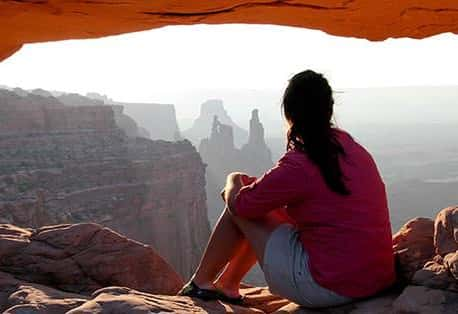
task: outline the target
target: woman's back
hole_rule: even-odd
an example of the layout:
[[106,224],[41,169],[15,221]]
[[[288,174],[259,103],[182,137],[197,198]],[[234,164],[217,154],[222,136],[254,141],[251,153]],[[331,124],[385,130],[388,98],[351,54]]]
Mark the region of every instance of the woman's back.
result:
[[323,286],[348,297],[360,297],[372,294],[387,286],[394,281],[394,264],[391,243],[391,229],[385,187],[377,168],[370,154],[346,133],[336,129],[338,139],[345,151],[345,156],[340,157],[340,163],[350,195],[341,195],[330,190],[323,179],[318,168],[303,153],[293,149],[284,156],[300,166],[295,179],[302,184],[304,197],[301,202],[294,203],[287,205],[287,212],[295,222],[300,233],[300,239],[310,256],[310,269],[316,281]]
[[373,294],[390,285],[394,280],[394,262],[391,241],[391,229],[384,183],[370,154],[346,133],[337,129],[333,129],[345,152],[339,161],[350,195],[343,195],[332,191],[326,183],[319,169],[304,152],[292,149],[283,156],[276,165],[253,183],[241,189],[236,200],[237,215],[248,218],[263,217],[267,212],[283,207],[300,233],[300,239],[310,258],[310,270],[315,280],[322,286],[347,297],[363,297]]

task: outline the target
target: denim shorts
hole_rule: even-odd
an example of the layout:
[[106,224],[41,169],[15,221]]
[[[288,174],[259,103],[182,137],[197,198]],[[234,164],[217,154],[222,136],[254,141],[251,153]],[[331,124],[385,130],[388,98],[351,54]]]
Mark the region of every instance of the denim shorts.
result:
[[315,308],[335,306],[351,302],[351,298],[345,297],[323,287],[316,283],[311,274],[309,268],[309,259],[307,253],[299,239],[299,234],[293,226],[288,224],[282,224],[275,229],[271,234],[266,244],[262,268],[268,285],[271,292],[285,298],[305,307]]

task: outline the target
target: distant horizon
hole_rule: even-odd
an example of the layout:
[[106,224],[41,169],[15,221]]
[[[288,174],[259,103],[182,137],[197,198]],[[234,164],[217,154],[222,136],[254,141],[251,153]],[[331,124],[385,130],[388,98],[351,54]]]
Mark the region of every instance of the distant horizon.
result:
[[[448,125],[458,123],[458,87],[453,85],[446,86],[404,86],[351,88],[335,92],[336,105],[335,110],[335,119],[340,127],[351,129],[377,125],[407,126],[412,125]],[[281,98],[281,91],[233,88],[219,89],[214,88],[203,90],[194,90],[187,93],[179,93],[181,98],[171,102],[159,101],[152,101],[140,102],[148,104],[174,105],[177,122],[181,131],[189,129],[199,115],[201,104],[208,100],[215,99],[222,100],[224,108],[237,125],[247,130],[249,126],[249,115],[252,109],[260,109],[260,119],[265,127],[266,136],[272,138],[278,138],[283,136],[283,121],[280,108]],[[139,103],[134,101],[116,99],[108,95],[104,95],[120,104]],[[38,88],[49,92],[72,93],[67,91],[50,91],[43,88]],[[12,89],[18,86],[5,86]]]
[[[169,105],[174,105],[174,103],[172,102],[142,101],[135,101],[127,99],[117,99],[108,94],[104,94],[95,90],[91,90],[83,93],[65,90],[51,90],[39,86],[30,88],[25,88],[21,86],[11,86],[0,82],[0,89],[5,87],[9,89],[19,88],[28,91],[40,89],[51,92],[70,94],[78,94],[84,96],[86,96],[91,93],[96,93],[102,96],[105,96],[110,99],[117,102],[136,103],[145,103]],[[333,93],[341,93],[347,90],[359,90],[382,89],[393,89],[436,88],[458,88],[458,84],[451,84],[449,85],[421,85],[385,86],[356,87],[341,87],[333,88]],[[191,93],[195,92],[216,91],[238,91],[243,90],[255,92],[271,91],[274,92],[281,92],[284,90],[282,89],[267,88],[263,89],[241,88],[235,87],[216,87],[212,88],[202,88],[183,90],[180,92],[187,92]],[[216,99],[221,99],[217,97],[210,97],[202,100],[202,103],[207,100]]]
[[192,26],[170,26],[152,30],[95,39],[73,40],[28,44],[12,56],[0,63],[0,84],[22,87],[28,89],[40,87],[47,90],[59,90],[84,94],[93,91],[124,101],[142,102],[162,99],[169,94],[199,90],[218,89],[282,90],[291,76],[300,71],[310,69],[323,73],[329,80],[334,89],[407,86],[458,86],[458,61],[455,54],[458,49],[458,35],[446,33],[419,40],[407,38],[391,39],[378,42],[372,42],[362,39],[332,36],[321,31],[302,28],[270,25],[249,25],[241,24],[209,25],[201,24]]

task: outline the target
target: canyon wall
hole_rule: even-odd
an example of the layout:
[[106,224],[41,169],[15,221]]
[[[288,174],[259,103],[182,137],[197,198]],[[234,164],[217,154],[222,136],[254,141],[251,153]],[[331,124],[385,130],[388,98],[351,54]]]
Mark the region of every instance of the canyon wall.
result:
[[137,103],[121,102],[115,101],[107,96],[92,92],[85,95],[89,98],[103,102],[103,103],[123,108],[123,112],[129,117],[133,118],[141,127],[139,127],[140,131],[144,130],[143,132],[147,134],[150,139],[159,139],[171,141],[180,140],[181,136],[177,121],[174,104],[141,103]]
[[171,104],[141,103],[129,103],[123,102],[118,104],[122,105],[126,114],[134,119],[143,127],[148,131],[148,133],[153,140],[160,139],[170,141],[180,140],[181,136],[176,117],[175,107]]
[[103,100],[87,97],[74,93],[54,92],[54,95],[47,91],[40,89],[38,90],[36,89],[31,91],[31,93],[51,97],[55,95],[58,100],[62,103],[67,106],[99,106],[108,105],[112,108],[114,115],[114,119],[116,123],[124,132],[127,136],[132,138],[139,137],[150,138],[149,132],[145,130],[130,116],[125,113],[125,108],[121,105],[113,103],[105,103]]
[[110,227],[133,239],[152,245],[182,276],[189,276],[196,265],[209,235],[205,190],[205,167],[194,147],[187,141],[174,142],[156,141],[138,137],[130,138],[117,126],[111,106],[64,106],[58,99],[30,94],[22,97],[10,91],[1,90],[0,98],[0,222],[29,227],[63,223],[94,222]]

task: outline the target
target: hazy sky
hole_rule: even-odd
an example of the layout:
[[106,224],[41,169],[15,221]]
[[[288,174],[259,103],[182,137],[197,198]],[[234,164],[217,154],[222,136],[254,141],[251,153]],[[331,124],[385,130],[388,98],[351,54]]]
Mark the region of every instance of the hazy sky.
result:
[[402,39],[374,42],[358,39],[334,37],[319,31],[296,28],[265,25],[222,25],[218,26],[198,25],[194,26],[177,26],[93,40],[77,40],[28,45],[10,58],[0,63],[0,84],[30,88],[40,87],[45,89],[80,92],[97,91],[119,100],[138,101],[176,102],[176,98],[182,92],[200,89],[228,88],[233,89],[282,89],[292,73],[308,68],[324,72],[336,87],[400,86],[405,85],[458,85],[458,59],[456,55],[458,44],[457,35],[445,34],[422,40]]

